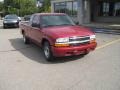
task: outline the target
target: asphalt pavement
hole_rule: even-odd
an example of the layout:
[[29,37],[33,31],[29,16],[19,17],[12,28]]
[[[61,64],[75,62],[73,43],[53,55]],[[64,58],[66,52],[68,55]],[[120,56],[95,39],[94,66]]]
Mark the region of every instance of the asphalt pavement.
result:
[[0,29],[0,90],[120,90],[120,35],[106,34],[100,33],[96,33],[98,45],[97,49],[89,54],[83,57],[79,56],[68,57],[64,58],[58,58],[53,62],[48,62],[44,59],[43,54],[41,48],[33,44],[28,45],[24,45],[23,40],[19,29],[12,28],[10,29],[2,29],[2,26]]

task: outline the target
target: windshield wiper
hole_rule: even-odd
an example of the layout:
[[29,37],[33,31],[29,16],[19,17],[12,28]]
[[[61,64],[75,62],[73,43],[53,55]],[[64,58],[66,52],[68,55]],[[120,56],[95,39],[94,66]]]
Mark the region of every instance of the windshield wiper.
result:
[[46,25],[42,27],[51,27],[58,26],[62,26],[60,25]]
[[42,26],[45,27],[52,27],[56,25],[44,25],[46,26]]
[[71,26],[75,26],[71,24],[62,24],[58,25],[46,25],[42,27],[49,27],[60,26],[65,26],[66,25]]
[[62,26],[66,25],[71,26],[75,26],[72,24],[63,24],[59,25],[61,26],[64,25]]

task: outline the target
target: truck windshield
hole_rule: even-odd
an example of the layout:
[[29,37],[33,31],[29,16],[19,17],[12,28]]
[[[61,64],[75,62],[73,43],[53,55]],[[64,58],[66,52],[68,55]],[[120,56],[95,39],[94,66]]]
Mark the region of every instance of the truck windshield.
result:
[[5,19],[17,19],[19,18],[15,15],[7,15],[6,14]]
[[44,15],[46,16],[41,16],[41,26],[44,27],[57,26],[62,26],[71,25],[75,25],[73,21],[71,20],[69,16],[65,15]]

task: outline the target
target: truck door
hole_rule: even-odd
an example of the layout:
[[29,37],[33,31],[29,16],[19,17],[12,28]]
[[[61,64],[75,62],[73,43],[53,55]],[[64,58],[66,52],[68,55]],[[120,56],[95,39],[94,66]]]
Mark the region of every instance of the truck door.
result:
[[32,23],[31,27],[32,25],[31,30],[31,34],[32,38],[35,42],[40,43],[42,39],[42,30],[40,28],[40,16],[38,15],[35,15],[33,18]]

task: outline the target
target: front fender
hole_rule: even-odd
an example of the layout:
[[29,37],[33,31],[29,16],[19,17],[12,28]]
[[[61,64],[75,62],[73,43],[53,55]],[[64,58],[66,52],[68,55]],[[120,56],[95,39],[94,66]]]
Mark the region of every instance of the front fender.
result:
[[47,40],[50,44],[52,47],[54,45],[55,41],[55,39],[50,36],[45,36],[44,35],[43,40]]

